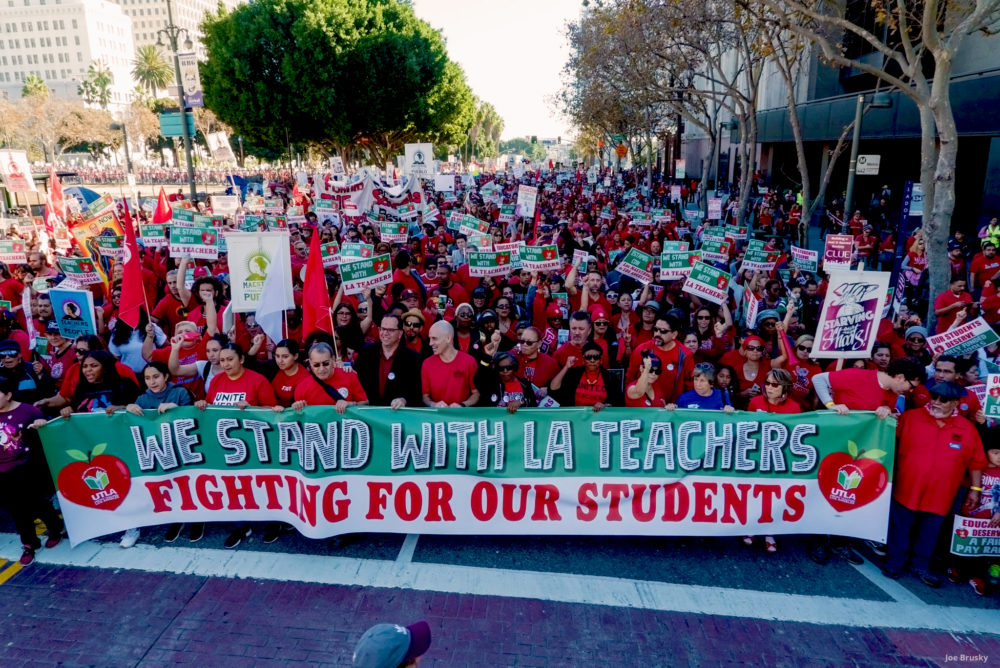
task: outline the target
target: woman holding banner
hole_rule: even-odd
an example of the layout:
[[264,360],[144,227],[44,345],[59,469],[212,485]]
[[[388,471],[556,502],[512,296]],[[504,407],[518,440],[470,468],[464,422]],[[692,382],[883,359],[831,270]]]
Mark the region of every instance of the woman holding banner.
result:
[[581,352],[584,362],[583,366],[574,367],[576,360],[572,356],[568,358],[563,368],[552,380],[549,388],[556,394],[561,406],[590,406],[596,412],[608,406],[622,406],[622,394],[620,381],[601,365],[604,350],[597,344],[589,340],[582,347]]

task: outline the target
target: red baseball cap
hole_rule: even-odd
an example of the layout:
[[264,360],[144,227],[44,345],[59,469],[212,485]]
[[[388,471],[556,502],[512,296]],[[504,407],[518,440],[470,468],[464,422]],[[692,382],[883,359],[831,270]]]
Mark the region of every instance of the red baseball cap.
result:
[[553,318],[557,317],[561,318],[563,314],[560,306],[557,303],[553,302],[546,307],[546,318]]

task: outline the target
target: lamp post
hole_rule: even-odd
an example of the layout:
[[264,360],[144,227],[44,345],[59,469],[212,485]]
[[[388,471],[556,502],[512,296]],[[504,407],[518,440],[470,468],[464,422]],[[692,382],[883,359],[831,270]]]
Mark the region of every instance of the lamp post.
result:
[[852,144],[844,208],[844,221],[845,225],[851,214],[851,210],[853,203],[854,182],[856,174],[857,162],[861,131],[862,119],[867,110],[873,108],[892,108],[892,100],[889,94],[883,92],[874,94],[870,103],[865,108],[865,94],[857,95],[856,112],[854,123]]
[[166,27],[157,31],[157,45],[163,47],[165,37],[174,55],[174,65],[177,88],[177,96],[179,105],[181,126],[187,165],[187,171],[191,200],[195,201],[197,197],[192,156],[192,141],[187,122],[187,113],[184,101],[183,81],[181,75],[178,50],[178,38],[183,34],[185,39],[183,45],[185,49],[189,51],[193,49],[193,43],[187,30],[176,26],[173,21],[171,1],[167,0],[167,6],[168,22]]

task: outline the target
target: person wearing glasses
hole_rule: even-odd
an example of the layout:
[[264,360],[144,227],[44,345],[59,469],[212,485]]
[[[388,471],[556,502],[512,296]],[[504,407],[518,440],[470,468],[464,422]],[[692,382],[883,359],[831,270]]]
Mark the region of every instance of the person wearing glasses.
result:
[[905,339],[902,348],[902,352],[905,357],[909,357],[917,359],[924,367],[929,366],[932,360],[932,355],[927,344],[928,331],[924,326],[914,325],[907,328],[905,332]]
[[792,375],[784,369],[770,369],[764,381],[764,393],[752,398],[747,409],[752,412],[760,412],[790,414],[800,413],[802,410],[798,403],[791,398],[791,393],[794,382]]
[[421,360],[425,359],[430,356],[432,352],[427,342],[425,330],[429,329],[426,325],[427,319],[426,313],[418,310],[410,310],[403,313],[400,317],[402,325],[402,342],[405,347],[418,354]]
[[517,376],[519,365],[517,356],[511,352],[499,352],[494,355],[491,366],[492,376],[483,384],[482,401],[484,406],[506,407],[509,414],[514,414],[520,407],[537,408],[537,401],[531,383]]
[[380,341],[365,346],[359,353],[354,363],[356,374],[371,405],[386,406],[396,409],[406,406],[422,406],[420,373],[423,357],[402,341],[414,330],[420,343],[425,343],[418,337],[424,321],[419,311],[411,310],[401,316],[383,315],[379,328]]
[[626,388],[624,402],[626,407],[645,407],[666,408],[667,406],[661,390],[656,382],[663,371],[662,364],[656,355],[647,350],[642,352],[639,377]]
[[322,405],[332,405],[338,413],[344,414],[348,407],[359,405],[368,405],[369,401],[357,373],[345,371],[335,358],[333,347],[324,342],[317,342],[310,347],[308,355],[308,367],[312,375],[296,387],[293,402],[291,406],[293,410],[300,411],[307,406]]
[[[695,366],[692,379],[693,389],[682,394],[675,404],[669,404],[665,407],[670,411],[678,408],[687,409],[720,410],[728,413],[735,412],[727,390],[714,387],[716,373],[712,363],[700,363]],[[731,371],[727,370],[726,373],[731,375]]]
[[[91,335],[77,337],[72,346],[77,361],[64,371],[61,384],[58,385],[58,393],[53,396],[34,402],[37,407],[45,409],[58,409],[68,405],[75,393],[81,377],[81,362],[89,353],[104,350],[102,342],[98,337]],[[128,379],[138,387],[138,382],[133,371],[125,364],[115,361],[114,366],[119,376],[124,379]],[[52,322],[46,332],[58,333],[57,323]],[[51,414],[52,410],[45,413]]]
[[523,329],[518,341],[517,356],[519,365],[518,376],[539,388],[543,396],[547,395],[548,388],[551,381],[560,370],[558,362],[549,355],[540,351],[540,343],[541,339],[539,331],[534,327],[529,326]]
[[741,390],[735,397],[738,407],[744,407],[755,397],[763,393],[763,383],[764,379],[771,368],[771,360],[765,356],[765,342],[759,336],[751,335],[745,338],[740,349],[735,351],[733,367],[737,373],[737,378]]
[[677,340],[683,329],[683,322],[673,315],[669,314],[655,318],[652,340],[642,344],[631,354],[626,381],[631,382],[639,378],[642,353],[648,351],[656,356],[662,365],[663,371],[657,380],[658,387],[667,403],[675,403],[681,394],[693,388],[691,380],[694,368],[694,354]]
[[550,388],[562,406],[589,406],[596,412],[606,407],[623,405],[622,394],[619,383],[602,364],[603,350],[599,345],[588,340],[581,348],[583,366],[575,366],[576,359],[571,356],[567,358],[563,367],[550,383]]
[[19,345],[16,341],[6,340],[0,342],[0,380],[12,382],[12,388],[13,399],[18,402],[32,405],[36,402],[55,393],[55,388],[50,375],[40,361],[30,365],[22,359]]

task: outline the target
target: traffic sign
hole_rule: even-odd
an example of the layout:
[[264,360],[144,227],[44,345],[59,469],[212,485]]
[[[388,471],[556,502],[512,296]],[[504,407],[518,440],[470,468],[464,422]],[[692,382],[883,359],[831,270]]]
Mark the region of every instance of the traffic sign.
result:
[[856,174],[859,175],[878,175],[880,164],[880,155],[875,154],[873,155],[859,155],[857,159]]
[[624,158],[627,154],[628,150],[622,142],[616,148],[616,153],[619,158]]
[[[179,137],[183,137],[183,129],[181,123],[181,116],[180,112],[161,112],[159,116],[161,131],[161,135],[166,138]],[[188,113],[184,115],[186,117],[189,136],[193,137],[195,133],[194,119],[192,114]]]

